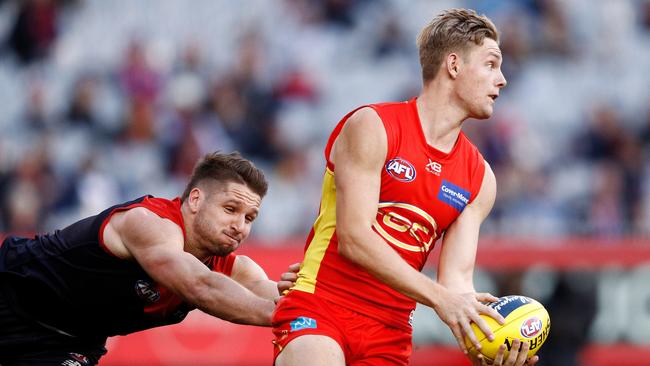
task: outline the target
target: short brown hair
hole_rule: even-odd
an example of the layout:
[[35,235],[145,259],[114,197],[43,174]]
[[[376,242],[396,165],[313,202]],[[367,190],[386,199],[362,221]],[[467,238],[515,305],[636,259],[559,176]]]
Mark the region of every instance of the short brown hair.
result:
[[481,46],[486,37],[499,42],[497,30],[492,21],[484,15],[478,15],[474,10],[462,9],[451,9],[443,12],[437,16],[426,26],[422,29],[417,39],[423,80],[426,82],[434,79],[445,56],[451,52],[460,51],[466,51],[471,43]]
[[206,155],[198,161],[194,168],[190,179],[181,198],[184,202],[189,195],[190,191],[203,181],[207,180],[211,180],[222,183],[233,182],[244,184],[261,197],[264,197],[269,187],[263,172],[259,169],[250,161],[244,158],[237,152],[233,152],[228,154],[224,154],[217,151]]

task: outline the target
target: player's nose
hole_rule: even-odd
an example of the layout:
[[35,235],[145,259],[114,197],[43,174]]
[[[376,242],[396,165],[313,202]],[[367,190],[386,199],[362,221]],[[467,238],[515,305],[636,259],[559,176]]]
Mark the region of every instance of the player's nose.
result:
[[499,88],[502,88],[506,86],[507,85],[507,81],[502,71],[500,69],[499,71],[499,75],[497,79],[497,84],[495,85]]
[[246,218],[245,220],[245,215],[235,215],[231,221],[230,226],[231,229],[236,231],[238,233],[242,233],[244,229]]

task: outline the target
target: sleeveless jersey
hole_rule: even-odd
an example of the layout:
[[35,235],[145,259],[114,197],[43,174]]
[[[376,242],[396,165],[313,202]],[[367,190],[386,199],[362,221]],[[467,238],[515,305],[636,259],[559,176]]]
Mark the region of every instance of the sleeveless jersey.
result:
[[[416,107],[416,98],[407,102],[375,104],[366,106],[374,109],[381,119],[387,135],[387,155],[381,174],[381,184],[377,216],[372,229],[380,236],[415,269],[421,270],[436,241],[476,196],[480,190],[485,168],[482,155],[461,131],[452,150],[447,154],[432,147],[426,142]],[[303,265],[294,289],[307,292],[342,305],[391,326],[410,331],[410,315],[415,306],[414,301],[387,286],[358,266],[338,254],[338,242],[336,232],[336,193],[334,181],[335,168],[329,157],[333,144],[353,110],[341,120],[332,133],[325,150],[327,165],[324,177],[319,215],[307,239]]]
[[[13,308],[19,313],[47,326],[71,335],[83,337],[122,335],[154,327],[180,322],[193,307],[164,287],[154,282],[136,261],[120,259],[108,251],[103,243],[103,229],[114,213],[138,207],[146,208],[163,218],[168,219],[180,226],[185,236],[185,229],[180,209],[181,199],[168,200],[151,196],[145,196],[138,199],[111,207],[97,215],[86,218],[53,233],[30,238],[8,237],[0,248],[0,283]],[[230,276],[236,255],[232,254],[225,257],[213,257],[205,264],[213,270]]]

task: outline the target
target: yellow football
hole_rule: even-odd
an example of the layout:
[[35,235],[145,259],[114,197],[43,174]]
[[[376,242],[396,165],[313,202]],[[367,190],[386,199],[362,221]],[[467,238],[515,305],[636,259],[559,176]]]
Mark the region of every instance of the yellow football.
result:
[[[512,347],[512,343],[516,338],[529,343],[528,357],[532,357],[541,347],[549,335],[550,327],[550,317],[543,305],[529,297],[516,295],[502,297],[496,302],[487,304],[505,318],[505,323],[502,325],[487,315],[480,315],[485,320],[495,336],[494,341],[490,342],[482,331],[472,322],[472,327],[481,346],[480,353],[490,362],[494,360],[501,344],[506,345],[505,359]],[[465,341],[469,352],[476,355],[477,351],[466,336]]]

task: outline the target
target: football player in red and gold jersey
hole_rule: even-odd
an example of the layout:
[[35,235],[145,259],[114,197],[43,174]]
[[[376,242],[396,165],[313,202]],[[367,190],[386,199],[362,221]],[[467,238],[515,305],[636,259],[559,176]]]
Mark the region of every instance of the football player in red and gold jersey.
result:
[[[278,304],[273,319],[276,365],[407,365],[411,352],[411,316],[417,302],[431,307],[450,328],[461,349],[468,353],[463,338],[467,335],[478,350],[480,346],[470,326],[473,321],[492,340],[493,335],[480,314],[486,314],[503,323],[503,317],[481,302],[497,301],[493,295],[476,292],[472,280],[480,225],[492,208],[496,193],[496,181],[493,172],[478,150],[460,130],[467,118],[484,119],[491,117],[495,101],[507,81],[500,69],[502,60],[496,27],[489,19],[470,10],[452,9],[439,15],[421,31],[418,40],[424,87],[418,97],[404,102],[373,104],[360,107],[344,117],[334,130],[325,149],[326,164],[319,215],[307,239],[304,258],[295,286]],[[437,280],[431,279],[420,272],[438,237],[442,244]],[[512,352],[505,361],[502,350],[493,365],[534,365],[539,358],[526,359],[527,346],[524,342],[519,352]],[[477,365],[488,363],[479,357],[472,360]]]

